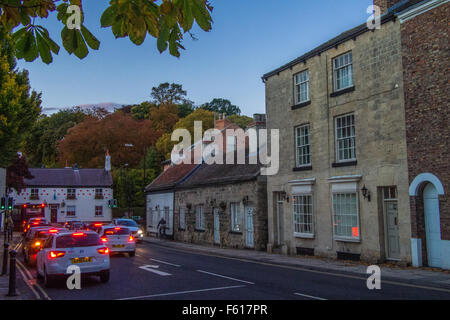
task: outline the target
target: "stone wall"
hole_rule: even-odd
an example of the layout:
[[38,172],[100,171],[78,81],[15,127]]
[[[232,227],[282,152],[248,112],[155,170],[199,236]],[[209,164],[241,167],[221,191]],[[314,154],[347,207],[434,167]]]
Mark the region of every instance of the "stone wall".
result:
[[[267,243],[267,214],[266,185],[264,177],[259,177],[257,180],[245,182],[237,182],[230,184],[203,186],[198,188],[177,190],[175,193],[174,208],[174,239],[179,241],[203,244],[214,244],[214,221],[213,208],[218,208],[220,220],[220,246],[231,248],[246,248],[245,229],[244,207],[250,206],[253,207],[254,241],[254,246],[256,250],[265,250]],[[231,232],[231,223],[230,202],[239,202],[241,207],[243,231],[241,233]],[[198,205],[203,205],[205,218],[205,231],[200,231],[195,229],[195,207]],[[184,230],[180,229],[180,208],[185,208],[185,212],[186,222]],[[244,205],[243,200],[244,196],[248,196],[248,204]],[[222,202],[226,204],[225,208],[219,207]]]
[[[292,202],[284,202],[284,238],[289,254],[296,254],[296,247],[313,248],[316,255],[331,257],[336,257],[338,251],[359,254],[363,260],[374,261],[384,260],[386,255],[384,233],[381,229],[384,224],[383,210],[379,208],[380,201],[377,189],[384,186],[398,186],[398,208],[401,260],[407,262],[411,261],[410,240],[411,233],[406,151],[400,28],[399,22],[391,22],[384,23],[381,29],[365,33],[342,44],[270,77],[266,81],[266,100],[267,128],[280,130],[280,169],[277,175],[268,177],[268,199],[269,245],[275,245],[276,215],[274,197],[274,192],[286,192],[290,195],[289,181],[299,179],[316,178],[313,188],[313,218],[315,227],[314,238],[307,239],[294,236]],[[333,227],[330,184],[328,180],[331,176],[360,175],[359,190],[364,184],[372,194],[372,201],[368,202],[359,194],[360,241],[356,242],[335,241],[333,234]],[[357,165],[334,168],[335,156],[334,117],[351,112],[355,113],[356,147]],[[354,91],[333,97],[329,95],[333,92],[332,58],[352,50],[354,75]],[[294,141],[294,127],[308,123],[311,127],[312,170],[294,171],[295,164]],[[310,85],[310,105],[293,110],[293,74],[309,69]]]

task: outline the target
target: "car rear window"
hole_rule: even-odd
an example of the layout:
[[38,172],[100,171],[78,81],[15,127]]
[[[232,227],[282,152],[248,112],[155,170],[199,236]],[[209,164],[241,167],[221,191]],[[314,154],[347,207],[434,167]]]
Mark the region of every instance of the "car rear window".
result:
[[117,220],[117,224],[120,225],[134,227],[138,227],[137,223],[133,220]]
[[120,228],[114,227],[116,228],[109,228],[104,230],[104,235],[108,236],[109,235],[126,235],[130,234],[130,231],[126,228]]
[[66,235],[60,236],[56,238],[56,248],[64,248],[81,247],[96,246],[101,245],[100,237],[96,234],[83,234],[85,235],[78,236],[70,235]]

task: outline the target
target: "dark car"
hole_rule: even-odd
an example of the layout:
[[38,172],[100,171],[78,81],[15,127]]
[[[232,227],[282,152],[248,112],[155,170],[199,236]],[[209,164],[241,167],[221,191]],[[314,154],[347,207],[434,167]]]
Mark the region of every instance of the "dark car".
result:
[[25,227],[23,231],[23,235],[25,236],[31,227],[50,226],[50,223],[44,218],[30,218],[25,225]]
[[85,225],[85,229],[88,230],[94,231],[98,233],[99,233],[104,225],[108,225],[112,223],[109,222],[93,222]]
[[31,266],[35,265],[37,253],[41,250],[45,241],[49,235],[58,233],[64,231],[68,230],[64,228],[53,227],[49,226],[39,226],[37,227],[32,227],[28,230],[23,242],[22,248],[22,252],[24,259],[25,263]]

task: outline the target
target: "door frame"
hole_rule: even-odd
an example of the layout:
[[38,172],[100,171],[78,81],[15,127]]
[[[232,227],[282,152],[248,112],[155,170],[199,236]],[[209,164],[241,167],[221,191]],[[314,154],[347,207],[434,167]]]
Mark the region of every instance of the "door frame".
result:
[[[220,245],[221,241],[220,232],[220,220],[219,209],[217,208],[213,208],[213,218],[214,224],[213,222],[214,238],[214,244],[216,244]],[[216,216],[217,218],[217,230],[216,227]]]
[[[441,249],[442,232],[441,228],[440,219],[440,213],[439,200],[438,191],[436,187],[431,183],[424,185],[423,194],[423,198],[424,218],[425,236],[426,244],[427,258],[428,266],[440,268],[442,265],[442,260],[440,254],[437,259],[438,263],[432,265],[430,257],[432,252],[431,247],[432,245],[429,240],[430,235],[428,231],[428,227],[430,222],[431,217],[429,215],[434,213],[428,213],[428,219],[427,216],[427,212],[425,204],[427,200],[432,201],[430,200],[436,201],[437,205],[437,217],[436,217],[438,221],[437,225],[439,229],[439,235],[440,233],[438,248],[434,248],[440,253]],[[435,192],[435,197],[431,198],[425,198],[425,188],[432,187]]]
[[[255,246],[254,226],[254,220],[253,222],[254,212],[254,207],[250,206],[246,206],[244,207],[245,227],[245,246],[249,248],[254,248]],[[252,209],[251,212],[250,217],[251,215],[251,229],[252,241],[251,246],[248,241],[249,230],[247,222],[248,220],[248,216],[249,216],[248,212],[250,208]]]

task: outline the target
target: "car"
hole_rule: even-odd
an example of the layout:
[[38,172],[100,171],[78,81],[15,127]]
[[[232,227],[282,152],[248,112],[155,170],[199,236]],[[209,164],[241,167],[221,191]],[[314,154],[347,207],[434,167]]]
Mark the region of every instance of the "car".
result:
[[82,276],[89,276],[93,275],[99,276],[102,283],[108,282],[110,278],[110,260],[108,247],[103,244],[98,233],[91,231],[77,231],[75,232],[70,231],[66,232],[62,232],[50,235],[45,241],[42,249],[38,252],[36,261],[37,277],[43,280],[45,288],[53,286],[58,279],[68,277],[67,270],[69,266],[75,265],[79,267]]
[[73,226],[75,225],[79,225],[84,223],[83,222],[79,220],[69,220],[71,221],[66,221],[63,225],[63,227],[69,229],[69,230],[73,230]]
[[85,229],[85,223],[84,223],[80,221],[76,221],[78,222],[74,222],[70,224],[69,230],[81,230]]
[[28,231],[31,227],[46,226],[50,226],[50,223],[44,218],[30,218],[27,222],[23,232],[24,237]]
[[111,224],[111,222],[91,222],[93,223],[86,224],[85,227],[86,230],[90,230],[94,231],[98,233],[101,231],[102,226]]
[[100,232],[101,238],[102,243],[108,247],[111,253],[128,253],[130,257],[134,257],[136,249],[136,245],[135,240],[131,232],[128,227],[119,226],[115,225],[106,225],[108,226],[103,226]]
[[68,231],[67,229],[48,226],[41,227],[31,227],[27,233],[24,239],[22,247],[22,252],[24,259],[25,263],[30,266],[35,265],[37,253],[40,251],[47,237],[52,234],[61,232]]
[[137,242],[142,242],[142,240],[144,236],[144,232],[143,228],[139,227],[139,226],[133,219],[121,218],[117,218],[113,220],[112,224],[120,226],[125,226],[132,231],[132,234],[134,238],[135,238]]

